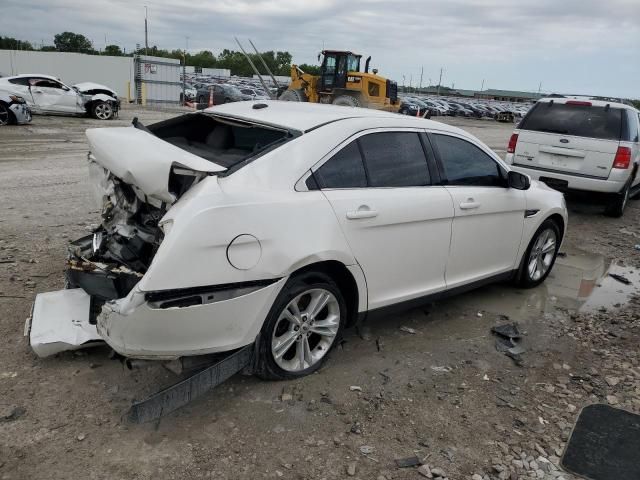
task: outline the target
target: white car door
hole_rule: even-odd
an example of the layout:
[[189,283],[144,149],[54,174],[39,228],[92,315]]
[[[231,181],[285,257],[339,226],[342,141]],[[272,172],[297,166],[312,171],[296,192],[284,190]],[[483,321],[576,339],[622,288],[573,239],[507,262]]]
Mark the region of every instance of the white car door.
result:
[[508,188],[506,170],[480,146],[460,136],[438,133],[429,133],[441,170],[441,175],[453,200],[455,212],[452,227],[451,246],[446,271],[447,288],[453,288],[516,269],[516,260],[522,238],[526,205],[525,191]]
[[325,163],[315,169],[314,178],[331,204],[350,247],[366,278],[369,310],[412,299],[442,290],[446,287],[444,276],[449,247],[453,209],[451,197],[444,187],[431,185],[431,175],[425,152],[426,136],[416,131],[387,131],[364,132],[339,146]]
[[35,77],[31,79],[31,86],[30,90],[35,104],[40,111],[54,113],[82,113],[82,106],[78,104],[78,95],[76,91],[59,82],[50,79]]

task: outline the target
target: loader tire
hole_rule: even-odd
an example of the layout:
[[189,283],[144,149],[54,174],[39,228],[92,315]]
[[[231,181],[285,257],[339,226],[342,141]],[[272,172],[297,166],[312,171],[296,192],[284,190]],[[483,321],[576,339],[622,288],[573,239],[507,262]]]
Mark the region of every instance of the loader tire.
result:
[[333,105],[344,106],[359,107],[361,106],[360,102],[356,97],[349,95],[340,95],[333,100]]
[[306,95],[302,89],[289,89],[280,94],[279,100],[284,101],[307,102],[308,100]]

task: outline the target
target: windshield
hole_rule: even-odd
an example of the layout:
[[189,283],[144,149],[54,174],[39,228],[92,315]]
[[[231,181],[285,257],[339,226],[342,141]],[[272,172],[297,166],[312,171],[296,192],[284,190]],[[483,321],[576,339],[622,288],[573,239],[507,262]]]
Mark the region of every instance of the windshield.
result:
[[622,110],[618,108],[611,108],[577,104],[563,104],[548,102],[542,102],[537,104],[523,120],[519,128],[525,130],[535,131],[612,140],[620,140],[622,127]]
[[359,67],[360,57],[358,56],[352,55],[348,55],[347,58],[347,71],[359,71]]

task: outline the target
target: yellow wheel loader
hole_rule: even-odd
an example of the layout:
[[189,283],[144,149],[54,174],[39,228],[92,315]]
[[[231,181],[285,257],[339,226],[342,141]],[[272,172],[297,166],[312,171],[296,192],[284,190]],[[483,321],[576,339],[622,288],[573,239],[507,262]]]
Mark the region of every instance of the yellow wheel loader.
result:
[[369,64],[371,57],[367,58],[365,65],[364,72],[360,72],[361,55],[346,51],[326,50],[322,52],[323,58],[319,76],[312,75],[304,72],[296,65],[291,66],[291,82],[287,90],[280,95],[279,99],[286,101],[305,101],[318,103],[370,108],[391,111],[398,111],[400,103],[397,94],[398,90],[396,82],[377,75],[377,70],[373,69],[369,74]]

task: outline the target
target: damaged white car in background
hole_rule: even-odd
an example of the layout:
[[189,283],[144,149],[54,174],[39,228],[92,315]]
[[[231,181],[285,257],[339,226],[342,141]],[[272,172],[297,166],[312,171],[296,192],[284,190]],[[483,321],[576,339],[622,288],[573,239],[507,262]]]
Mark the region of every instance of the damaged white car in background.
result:
[[116,92],[112,89],[103,85],[89,82],[77,84],[71,87],[67,86],[58,79],[50,75],[30,74],[20,75],[0,78],[0,89],[8,91],[25,99],[33,114],[49,114],[90,116],[100,120],[109,120],[117,116],[120,106],[120,102]]
[[451,126],[380,111],[303,103],[267,101],[230,103],[144,127],[135,121],[133,127],[88,129],[90,178],[102,211],[102,224],[91,234],[70,244],[65,290],[38,294],[25,331],[36,354],[43,356],[104,341],[118,353],[129,358],[161,360],[230,351],[254,344],[254,371],[266,378],[292,378],[314,372],[324,361],[345,327],[369,314],[411,306],[495,281],[511,279],[524,288],[543,282],[553,266],[568,221],[563,195],[510,169],[494,152],[468,133]]

